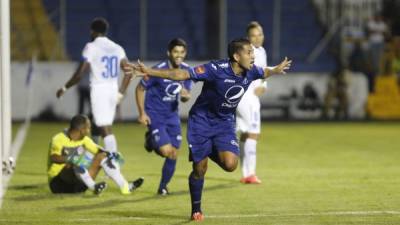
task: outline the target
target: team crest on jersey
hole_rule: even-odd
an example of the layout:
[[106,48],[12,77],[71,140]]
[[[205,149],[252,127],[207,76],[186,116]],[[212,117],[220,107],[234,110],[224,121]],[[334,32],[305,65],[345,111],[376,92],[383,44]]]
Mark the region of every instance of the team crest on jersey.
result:
[[248,83],[248,79],[246,78],[244,78],[243,83],[243,84],[247,84]]
[[197,74],[201,74],[205,73],[205,67],[203,66],[197,66],[196,68],[195,66],[195,71]]

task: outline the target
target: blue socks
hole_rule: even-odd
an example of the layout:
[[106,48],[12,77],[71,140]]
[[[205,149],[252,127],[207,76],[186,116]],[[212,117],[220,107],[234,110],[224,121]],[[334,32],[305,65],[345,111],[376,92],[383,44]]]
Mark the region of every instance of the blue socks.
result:
[[162,170],[162,175],[159,187],[159,190],[164,189],[168,186],[167,185],[170,181],[174,173],[176,165],[177,160],[168,159],[170,158],[165,158],[165,161]]
[[204,178],[200,179],[195,179],[193,176],[193,172],[192,172],[189,177],[189,186],[191,198],[192,210],[192,214],[195,212],[201,212],[201,198],[204,182]]

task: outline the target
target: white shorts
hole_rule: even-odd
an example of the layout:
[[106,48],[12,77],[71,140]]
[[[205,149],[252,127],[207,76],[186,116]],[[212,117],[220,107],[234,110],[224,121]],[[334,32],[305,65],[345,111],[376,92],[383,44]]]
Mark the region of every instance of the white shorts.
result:
[[112,125],[115,115],[117,103],[118,85],[99,84],[101,85],[91,85],[91,104],[94,121],[96,125],[100,127]]
[[237,108],[236,115],[236,120],[237,130],[241,132],[242,133],[252,133],[259,134],[261,125],[260,118],[260,102],[258,97],[253,97],[255,98],[243,98],[240,102]]

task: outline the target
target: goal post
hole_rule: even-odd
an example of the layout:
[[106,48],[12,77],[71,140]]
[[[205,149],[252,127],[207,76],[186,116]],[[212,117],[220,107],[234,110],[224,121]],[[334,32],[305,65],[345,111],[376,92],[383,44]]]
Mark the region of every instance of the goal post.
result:
[[[0,157],[0,161],[2,165],[3,160],[7,159],[10,152],[11,138],[11,111],[10,76],[10,0],[1,0],[0,3],[0,101],[0,150],[1,148]],[[3,187],[3,179],[2,168],[0,171],[0,208],[4,192]]]

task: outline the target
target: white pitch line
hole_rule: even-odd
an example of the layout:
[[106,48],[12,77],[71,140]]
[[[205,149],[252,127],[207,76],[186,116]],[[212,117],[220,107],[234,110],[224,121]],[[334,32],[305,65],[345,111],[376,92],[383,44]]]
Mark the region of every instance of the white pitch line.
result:
[[[234,219],[247,218],[276,217],[283,217],[308,216],[306,217],[313,216],[343,216],[347,215],[358,216],[384,215],[400,215],[400,211],[391,211],[387,210],[385,211],[336,211],[326,212],[304,213],[282,214],[243,214],[221,215],[205,215],[205,219],[209,218],[212,219],[221,219],[232,218]],[[144,220],[157,219],[150,217],[138,217],[132,216],[130,217],[124,217],[102,218],[81,218],[67,219],[63,219],[64,222],[91,222],[100,221],[105,222],[103,221],[114,222],[123,221]],[[45,222],[43,221],[50,222],[56,222],[60,220],[54,219],[49,220],[43,219],[0,219],[0,222]]]
[[336,212],[326,212],[304,213],[282,214],[257,214],[227,215],[205,215],[206,218],[214,218],[218,219],[229,218],[247,218],[268,217],[282,217],[303,216],[330,216],[351,215],[388,215],[386,214],[393,215],[400,215],[400,211],[340,211]]

